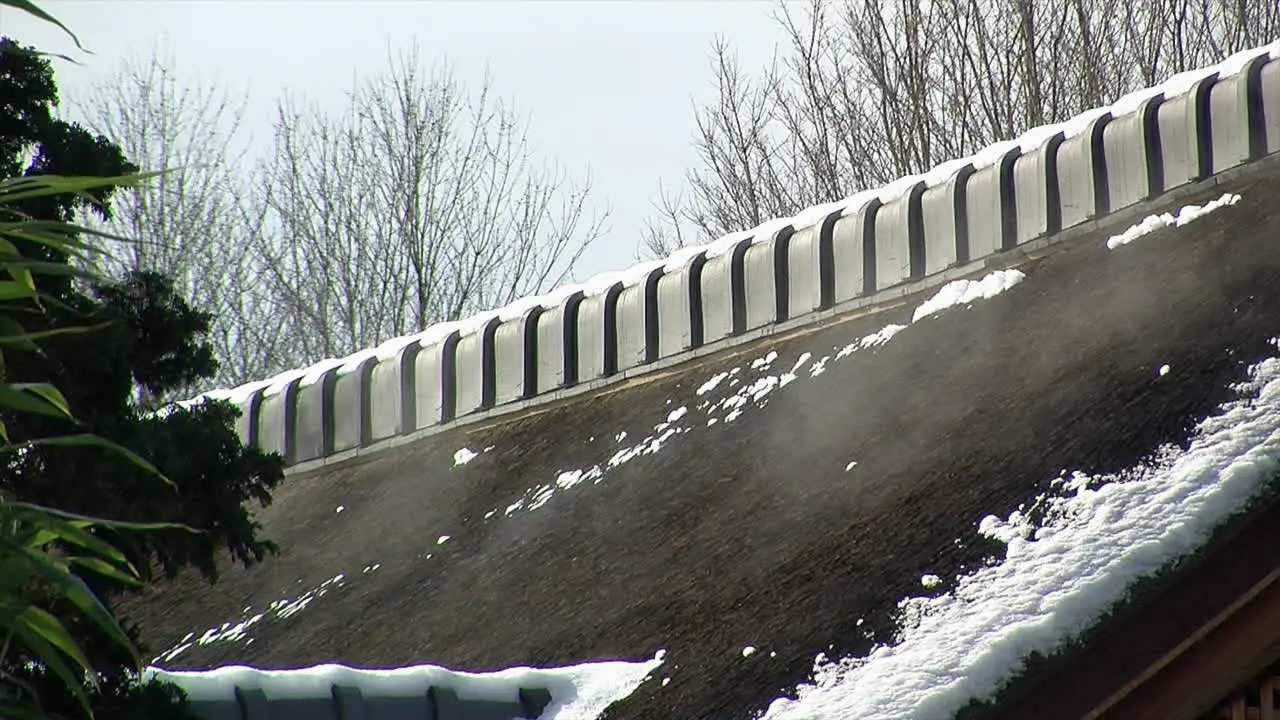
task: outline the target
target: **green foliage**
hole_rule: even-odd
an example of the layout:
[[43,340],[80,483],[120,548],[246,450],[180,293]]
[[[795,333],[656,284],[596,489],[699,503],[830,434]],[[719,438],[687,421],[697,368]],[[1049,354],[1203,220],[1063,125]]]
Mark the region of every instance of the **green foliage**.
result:
[[[137,648],[85,578],[92,577],[127,588],[141,585],[136,570],[120,550],[92,533],[96,526],[138,532],[180,530],[174,525],[109,522],[19,501],[6,489],[0,489],[0,629],[5,635],[0,651],[0,713],[7,717],[35,716],[41,696],[22,673],[33,668],[58,680],[64,696],[72,698],[84,712],[91,715],[89,693],[98,689],[98,679],[81,641],[69,629],[66,620],[73,616],[128,655],[127,667],[138,668]],[[20,181],[0,180],[0,268],[8,278],[0,286],[9,289],[7,301],[0,304],[3,344],[40,356],[34,337],[17,318],[20,300],[34,305],[48,299],[34,281],[49,271],[41,265],[33,265],[16,249],[21,245],[47,248],[70,255],[83,246],[68,228],[30,221],[12,210],[13,204],[66,190],[56,179]],[[103,448],[172,489],[172,484],[149,462],[103,438],[87,434],[48,437],[31,436],[14,443],[9,429],[27,417],[48,418],[70,423],[75,419],[63,393],[47,382],[11,382],[6,375],[0,383],[0,416],[3,420],[3,453],[10,466],[18,465],[48,448]],[[0,351],[0,368],[6,369],[5,355]],[[48,608],[59,606],[64,610],[56,614]]]
[[[282,475],[282,459],[243,448],[231,428],[237,409],[222,402],[149,413],[158,399],[215,371],[212,355],[203,341],[211,317],[187,305],[164,276],[140,272],[115,283],[102,281],[72,265],[97,251],[85,237],[108,237],[71,223],[79,210],[109,217],[112,193],[145,181],[112,142],[53,116],[58,94],[49,62],[41,53],[0,38],[0,246],[0,717],[64,717],[80,714],[109,718],[190,718],[181,690],[169,683],[141,681],[137,628],[125,629],[109,608],[112,595],[138,589],[158,566],[167,576],[191,565],[213,580],[222,546],[243,564],[260,560],[276,546],[257,537],[260,528],[243,505],[251,499],[265,505]],[[0,0],[0,6],[12,6],[57,23],[28,0]]]

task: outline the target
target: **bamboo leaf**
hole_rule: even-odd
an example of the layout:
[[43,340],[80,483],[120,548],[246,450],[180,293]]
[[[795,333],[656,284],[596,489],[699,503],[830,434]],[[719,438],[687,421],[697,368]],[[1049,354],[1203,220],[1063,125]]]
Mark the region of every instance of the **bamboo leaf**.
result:
[[81,44],[77,37],[63,24],[47,12],[38,7],[32,0],[0,0],[0,4],[11,6],[28,13],[40,19],[53,24],[64,31],[75,43],[78,49],[88,52]]
[[[15,636],[37,656],[42,664],[54,672],[74,695],[84,711],[89,717],[93,717],[84,685],[86,679],[96,685],[96,680],[91,673],[81,673],[79,679],[59,654],[57,647],[48,640],[20,616],[14,624]],[[90,667],[81,651],[71,656],[87,671]]]
[[127,636],[115,618],[101,603],[80,577],[71,573],[66,563],[61,559],[42,552],[18,545],[8,538],[0,536],[0,544],[12,551],[16,551],[25,555],[33,571],[52,586],[56,593],[74,605],[89,619],[123,648],[127,650],[135,662],[139,662],[138,650]]
[[119,646],[127,650],[136,665],[141,661],[138,650],[127,635],[117,620],[90,589],[81,578],[67,571],[67,575],[74,590],[64,596],[69,600],[84,614],[112,638]]
[[[33,573],[25,556],[23,557],[11,557],[0,563],[0,596],[10,598],[14,592],[30,579]],[[7,623],[3,626],[7,627]]]
[[[40,395],[24,392],[15,385],[0,383],[0,407],[25,412],[60,418],[71,418],[69,414]],[[0,450],[16,449],[22,446],[21,445],[10,445]]]
[[117,581],[131,587],[142,587],[146,584],[135,575],[131,575],[122,571],[118,568],[98,558],[82,557],[71,557],[70,564],[81,567],[94,573]]
[[36,296],[35,291],[16,281],[0,281],[0,301],[19,299]]
[[37,634],[44,640],[71,658],[84,668],[89,669],[91,665],[81,649],[66,629],[62,622],[45,610],[33,606],[29,606],[16,617],[15,631],[22,634],[21,628],[26,628]]
[[172,171],[151,171],[106,177],[41,175],[25,177],[14,181],[0,181],[0,203],[11,204],[19,200],[60,195],[73,194],[91,199],[86,193],[95,189],[142,186],[150,179]]
[[[176,490],[176,485],[148,461],[130,450],[116,443],[96,435],[88,434],[75,434],[37,439],[0,447],[0,453],[17,451],[34,447],[98,447],[116,452],[141,468],[156,476],[167,485]],[[3,397],[0,398],[0,405],[3,405]],[[4,392],[0,391],[0,397]]]
[[91,279],[98,277],[95,273],[81,268],[72,267],[62,263],[22,259],[0,259],[0,264],[11,271],[15,269],[22,271],[29,271],[30,274],[77,277]]
[[178,523],[144,523],[113,520],[86,516],[62,510],[16,501],[9,503],[13,508],[20,510],[31,510],[69,520],[88,523],[97,526],[144,531],[165,530],[183,530],[198,534],[203,532]]
[[[69,521],[43,511],[29,511],[23,512],[23,519],[39,526],[41,536],[50,534],[63,541],[96,553],[100,556],[112,559],[119,564],[128,565],[126,557],[119,549],[103,540],[92,535],[86,528],[94,524],[88,520]],[[33,546],[29,543],[28,547],[39,548],[49,541],[47,541]]]
[[56,387],[48,383],[14,383],[10,387],[37,395],[56,408],[68,418],[73,417],[67,400]]
[[39,348],[33,341],[59,336],[83,334],[103,329],[109,326],[111,322],[105,322],[95,325],[89,326],[58,328],[32,332],[25,332],[17,322],[6,316],[0,315],[0,345],[9,345],[30,351],[39,352]]

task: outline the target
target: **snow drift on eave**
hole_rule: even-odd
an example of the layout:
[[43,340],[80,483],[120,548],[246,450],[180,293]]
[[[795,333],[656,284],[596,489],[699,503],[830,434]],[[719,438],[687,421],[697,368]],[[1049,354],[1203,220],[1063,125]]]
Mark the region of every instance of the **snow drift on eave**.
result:
[[[1279,352],[1249,368],[1249,380],[1234,388],[1239,397],[1197,425],[1187,448],[1160,446],[1143,464],[1116,474],[1099,476],[1063,471],[1048,491],[1004,518],[981,518],[977,533],[1007,545],[1004,561],[955,579],[950,590],[934,597],[911,597],[899,602],[902,623],[896,643],[875,647],[866,657],[831,660],[820,652],[815,660],[812,683],[798,686],[795,698],[778,698],[763,715],[764,720],[810,720],[930,718],[950,717],[974,699],[988,700],[1020,671],[1031,653],[1051,655],[1088,628],[1126,596],[1133,583],[1200,549],[1213,531],[1250,502],[1280,471],[1280,356]],[[1203,206],[1188,205],[1175,214],[1151,215],[1106,242],[1113,251],[1164,226],[1181,225],[1239,201],[1239,195],[1227,194]],[[926,587],[936,587],[942,580],[927,574]],[[1170,367],[1164,364],[1155,375],[1166,378]],[[1280,352],[1280,337],[1270,342]]]
[[262,670],[239,666],[231,666],[203,672],[171,671],[148,668],[143,675],[176,683],[182,687],[192,701],[235,701],[237,689],[261,689],[272,700],[328,698],[334,685],[357,686],[366,697],[422,697],[425,687],[450,687],[461,699],[518,702],[518,688],[545,688],[553,698],[538,720],[593,720],[611,703],[630,694],[664,660],[661,652],[651,660],[639,662],[611,661],[548,669],[520,667],[485,673],[466,673],[429,665],[380,670],[362,670],[333,664],[295,670]]
[[625,270],[601,273],[584,282],[564,285],[543,295],[525,297],[499,309],[486,311],[458,321],[438,323],[421,332],[396,338],[345,357],[322,360],[308,367],[286,371],[268,379],[247,383],[235,388],[215,390],[178,404],[185,405],[201,401],[205,397],[224,399],[240,405],[255,391],[265,388],[268,394],[274,394],[299,377],[304,377],[304,384],[319,378],[327,370],[338,366],[340,374],[353,371],[368,358],[389,359],[406,346],[416,342],[428,347],[456,331],[464,335],[474,331],[494,317],[507,320],[519,317],[534,307],[553,308],[576,291],[588,296],[599,294],[620,281],[625,286],[634,285],[658,267],[669,270],[684,266],[700,252],[712,257],[722,254],[748,237],[754,242],[767,241],[779,230],[789,225],[798,230],[815,225],[834,212],[851,213],[877,197],[885,204],[922,180],[929,187],[946,182],[967,164],[976,170],[989,166],[1015,147],[1024,151],[1040,146],[1060,131],[1066,139],[1077,135],[1095,119],[1109,111],[1114,117],[1132,113],[1147,99],[1162,92],[1166,98],[1186,93],[1196,81],[1215,73],[1225,77],[1238,72],[1254,58],[1263,55],[1280,57],[1280,41],[1235,54],[1214,66],[1183,72],[1158,85],[1129,93],[1108,106],[1093,109],[1064,122],[1031,129],[1016,139],[993,144],[969,157],[946,162],[922,174],[903,177],[882,187],[859,192],[845,199],[808,208],[794,216],[771,220],[753,229],[729,234],[705,245],[682,248],[667,258],[638,264]]

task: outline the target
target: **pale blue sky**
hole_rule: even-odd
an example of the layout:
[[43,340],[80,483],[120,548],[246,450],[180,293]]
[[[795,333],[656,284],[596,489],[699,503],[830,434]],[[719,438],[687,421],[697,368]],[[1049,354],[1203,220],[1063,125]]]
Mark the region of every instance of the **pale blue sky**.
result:
[[[585,256],[577,277],[631,265],[660,179],[670,188],[683,187],[683,171],[697,160],[690,141],[694,129],[693,102],[714,97],[709,51],[716,35],[730,38],[747,68],[762,67],[782,37],[771,17],[777,5],[769,0],[697,2],[690,0],[580,0],[576,2],[400,0],[385,2],[277,0],[47,0],[42,4],[73,30],[94,56],[79,56],[82,66],[59,65],[59,81],[67,98],[130,54],[147,53],[160,42],[174,59],[179,74],[194,73],[250,94],[245,127],[257,137],[268,138],[274,103],[286,89],[339,107],[355,73],[377,71],[386,66],[387,52],[417,42],[425,59],[446,57],[470,87],[478,85],[488,67],[498,94],[514,100],[531,119],[530,137],[538,150],[580,178],[590,164],[597,198],[612,208],[609,233]],[[0,33],[52,50],[71,53],[75,46],[55,29],[6,9],[0,12]]]

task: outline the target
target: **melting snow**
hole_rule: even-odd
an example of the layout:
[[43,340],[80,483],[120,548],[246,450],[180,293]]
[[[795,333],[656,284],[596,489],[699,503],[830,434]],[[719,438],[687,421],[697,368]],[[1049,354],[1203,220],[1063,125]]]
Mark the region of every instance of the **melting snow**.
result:
[[778,356],[777,352],[771,350],[766,356],[755,360],[751,364],[751,368],[756,371],[767,369],[776,360]]
[[455,452],[453,458],[455,467],[461,465],[467,464],[479,454],[465,447]]
[[721,382],[729,376],[729,372],[722,372],[715,375],[701,385],[696,391],[696,395],[701,396],[716,389]]
[[192,700],[236,699],[236,687],[247,689],[266,688],[272,697],[327,697],[333,684],[353,685],[361,688],[368,695],[419,695],[429,686],[450,687],[462,698],[515,701],[519,687],[545,687],[551,692],[552,700],[539,720],[593,720],[609,705],[631,694],[663,662],[660,656],[642,662],[610,661],[547,669],[520,667],[485,673],[458,672],[435,666],[424,665],[386,670],[360,670],[338,665],[324,665],[298,670],[274,671],[232,666],[201,672],[171,672],[149,667],[143,677],[153,676],[180,684]]
[[815,662],[813,683],[797,687],[798,699],[779,698],[768,708],[765,719],[948,717],[972,698],[988,698],[1021,667],[1021,659],[1032,651],[1050,654],[1123,598],[1130,583],[1199,548],[1217,525],[1243,507],[1280,468],[1280,359],[1272,357],[1251,368],[1252,380],[1239,388],[1242,396],[1199,424],[1187,450],[1164,447],[1145,464],[1118,476],[1090,477],[1078,473],[1057,479],[1057,491],[1038,500],[1048,508],[1045,523],[1035,529],[1021,511],[1002,519],[988,516],[981,521],[979,532],[1008,544],[1005,562],[959,578],[956,588],[935,598],[910,598],[899,604],[906,620],[897,644],[877,647],[866,657],[831,661],[821,654]]
[[990,273],[980,280],[957,280],[944,285],[934,296],[920,305],[913,314],[912,322],[916,322],[928,316],[950,307],[969,304],[982,299],[988,299],[1009,289],[1025,279],[1025,274],[1017,270],[1003,270]]
[[1146,216],[1143,220],[1120,233],[1109,238],[1106,243],[1108,249],[1115,249],[1160,229],[1172,226],[1181,227],[1222,207],[1233,205],[1241,201],[1241,195],[1228,193],[1202,206],[1188,205],[1183,207],[1175,214],[1167,213]]
[[926,589],[931,589],[941,585],[941,579],[939,576],[931,574],[926,574],[921,577],[921,585]]
[[[198,638],[194,632],[190,632],[179,642],[152,660],[152,662],[167,662],[171,661],[192,647],[198,645],[202,646],[217,643],[233,643],[243,641],[246,645],[254,641],[248,634],[249,629],[270,615],[280,619],[285,619],[303,610],[314,600],[326,594],[331,587],[345,587],[344,575],[340,573],[321,583],[315,588],[308,590],[298,597],[279,599],[270,603],[264,611],[250,615],[253,606],[247,606],[241,611],[243,619],[237,622],[226,621],[217,627],[208,628]],[[365,572],[378,569],[379,565],[365,568]]]
[[[566,490],[588,479],[600,483],[608,472],[635,458],[656,453],[674,438],[692,431],[692,427],[681,425],[691,412],[686,405],[668,414],[665,422],[656,424],[652,433],[630,445],[620,449],[602,465],[598,464],[585,469],[562,473],[552,482],[527,489],[524,496],[506,507],[503,514],[510,516],[517,512],[537,509],[549,503],[558,490]],[[696,411],[706,416],[705,421],[698,419],[692,422],[709,427],[721,422],[732,423],[748,411],[765,407],[774,393],[796,381],[799,373],[813,358],[806,352],[799,356],[789,372],[776,375],[763,374],[751,380],[739,383],[731,382],[726,391],[728,395],[715,401],[709,397],[696,405]],[[1017,270],[996,271],[979,280],[951,282],[921,306],[931,308],[922,315],[918,309],[916,316],[922,317],[953,305],[970,303],[995,296],[1020,282],[1024,275]],[[827,355],[809,365],[809,377],[813,379],[824,372],[829,362],[838,362],[860,351],[870,350],[890,342],[897,334],[906,329],[904,325],[890,324],[841,348],[834,357]],[[729,378],[736,380],[744,367],[736,367],[728,371],[717,373],[697,388],[696,395],[702,398],[711,395]],[[766,372],[778,356],[774,350],[749,363],[748,367],[756,372]],[[854,462],[846,466],[846,472],[854,466]],[[620,433],[618,443],[627,436]]]

